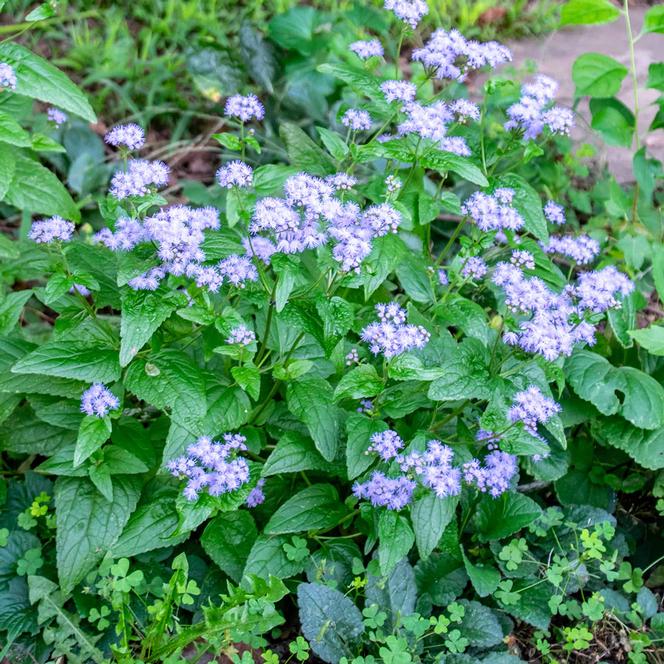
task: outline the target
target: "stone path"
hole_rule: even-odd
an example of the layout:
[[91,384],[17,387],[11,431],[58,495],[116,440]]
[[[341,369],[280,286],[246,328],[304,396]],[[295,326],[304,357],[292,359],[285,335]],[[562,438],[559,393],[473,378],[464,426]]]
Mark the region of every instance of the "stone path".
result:
[[[514,65],[521,68],[528,59],[535,61],[539,72],[549,75],[558,81],[560,85],[558,100],[563,104],[571,106],[574,94],[574,86],[571,73],[573,63],[578,56],[586,52],[596,52],[611,56],[629,68],[630,64],[629,52],[624,19],[620,18],[612,24],[564,29],[548,36],[511,43]],[[635,56],[637,71],[640,113],[639,120],[640,135],[643,137],[657,110],[653,103],[659,94],[656,90],[648,90],[645,86],[649,63],[664,60],[664,34],[647,34],[637,42]],[[582,141],[591,142],[599,148],[601,158],[607,160],[610,168],[620,182],[633,181],[631,162],[632,151],[625,148],[605,146],[589,127],[590,116],[586,101],[579,106],[579,110],[588,122],[585,127],[580,121],[575,136]],[[650,133],[645,142],[651,155],[664,161],[664,129]],[[629,108],[633,109],[633,88],[630,74],[623,82],[619,97]],[[637,7],[629,10],[634,34],[638,34],[642,25],[646,7]]]

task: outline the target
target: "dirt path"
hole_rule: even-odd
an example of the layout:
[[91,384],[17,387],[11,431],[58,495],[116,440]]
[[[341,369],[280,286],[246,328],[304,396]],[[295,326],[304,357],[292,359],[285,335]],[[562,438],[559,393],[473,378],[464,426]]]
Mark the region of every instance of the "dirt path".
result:
[[[561,103],[572,106],[574,87],[571,74],[572,66],[577,57],[586,52],[596,52],[611,56],[629,68],[630,60],[624,20],[620,19],[610,24],[561,30],[546,37],[512,43],[513,65],[520,68],[529,60],[535,61],[539,71],[556,79],[560,83],[559,98]],[[635,56],[638,81],[638,92],[640,109],[639,122],[640,135],[643,137],[657,110],[654,102],[660,93],[645,87],[649,63],[664,60],[664,35],[650,34],[637,41]],[[580,121],[575,135],[582,141],[591,142],[600,148],[600,154],[607,160],[612,171],[620,182],[632,181],[631,150],[618,147],[606,147],[589,126],[590,116],[586,102],[579,106],[580,113],[588,120],[585,124]],[[664,130],[659,129],[648,136],[645,142],[651,155],[664,161]],[[624,80],[619,97],[629,108],[633,108],[633,88],[630,75]],[[637,7],[630,10],[634,34],[639,34],[646,8]]]

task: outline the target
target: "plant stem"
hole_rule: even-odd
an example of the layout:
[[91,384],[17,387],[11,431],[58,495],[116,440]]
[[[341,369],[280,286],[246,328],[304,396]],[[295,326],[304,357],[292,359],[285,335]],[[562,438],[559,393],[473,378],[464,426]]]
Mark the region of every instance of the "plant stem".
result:
[[[635,139],[636,151],[640,150],[639,119],[638,77],[637,76],[635,56],[634,40],[629,11],[629,0],[623,0],[624,13],[626,26],[627,37],[630,54],[630,66],[633,90],[634,135]],[[634,186],[634,190],[632,206],[632,219],[633,223],[637,223],[637,210],[639,194],[639,184],[637,180]]]

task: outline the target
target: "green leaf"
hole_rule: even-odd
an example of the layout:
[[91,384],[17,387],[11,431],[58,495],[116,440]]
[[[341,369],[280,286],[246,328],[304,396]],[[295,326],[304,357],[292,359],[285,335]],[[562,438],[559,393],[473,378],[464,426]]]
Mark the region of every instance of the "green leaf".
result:
[[104,497],[109,502],[113,501],[114,494],[113,491],[113,484],[110,471],[106,465],[94,465],[89,468],[89,477],[97,489]]
[[191,417],[202,417],[206,411],[206,400],[204,379],[200,370],[192,358],[178,350],[166,350],[150,356],[146,359],[138,358],[128,367],[124,381],[127,389],[143,400],[162,410],[168,408],[177,410]]
[[650,327],[637,330],[630,330],[628,333],[636,342],[650,353],[659,356],[664,356],[664,326],[652,325]]
[[283,580],[296,575],[304,569],[304,562],[300,560],[291,560],[287,556],[283,547],[291,541],[285,536],[269,537],[265,535],[259,535],[251,549],[242,575],[254,574],[266,580],[271,574]]
[[330,484],[315,484],[297,493],[280,506],[272,516],[264,529],[265,533],[269,535],[285,534],[306,531],[330,529],[339,523],[347,513],[345,506],[340,502],[337,490]]
[[424,155],[418,162],[424,168],[437,171],[445,174],[450,171],[455,173],[466,180],[481,187],[486,187],[490,184],[480,169],[467,158],[448,152],[438,151]]
[[25,290],[7,293],[0,303],[0,336],[4,336],[13,330],[16,325],[25,305],[33,294],[33,290]]
[[462,554],[465,568],[473,587],[479,596],[483,598],[490,596],[495,592],[501,579],[501,575],[499,570],[489,565],[479,564],[472,564],[462,549]]
[[542,511],[535,501],[523,494],[508,492],[496,498],[483,495],[478,506],[474,519],[480,541],[486,542],[505,538],[531,523],[541,515]]
[[257,367],[253,366],[236,366],[231,368],[231,374],[241,388],[245,391],[255,400],[259,399],[260,391],[261,375]]
[[432,381],[427,396],[434,401],[456,401],[469,398],[488,399],[493,392],[492,379],[488,369],[488,353],[482,343],[476,339],[467,338],[456,347],[451,346],[449,353],[445,354],[442,366],[445,371],[443,376]]
[[246,19],[240,25],[239,36],[240,56],[252,79],[271,94],[273,93],[273,82],[276,78],[277,64],[272,46],[264,40],[260,32],[253,27]]
[[335,160],[341,161],[346,157],[349,152],[349,148],[341,136],[337,133],[323,127],[318,127],[317,125],[316,129],[325,147]]
[[335,400],[347,398],[358,399],[366,397],[372,397],[380,393],[383,387],[383,381],[378,375],[374,366],[369,364],[361,364],[344,374],[334,390],[334,396]]
[[188,532],[175,535],[179,522],[179,518],[176,506],[176,495],[174,491],[169,491],[138,506],[127,522],[120,536],[110,549],[114,558],[129,557],[157,549],[178,544],[189,536]]
[[168,297],[165,292],[136,291],[127,287],[122,293],[122,309],[120,334],[121,338],[120,355],[120,365],[125,368],[141,348],[149,341],[154,333],[178,306],[176,299]]
[[305,55],[311,53],[311,43],[316,23],[317,12],[313,7],[305,6],[298,6],[277,15],[270,21],[268,26],[270,38],[285,50],[296,50]]
[[15,163],[12,180],[3,198],[5,202],[22,210],[49,215],[58,215],[73,221],[80,221],[80,213],[76,205],[67,191],[55,174],[24,153],[15,151],[14,157]]
[[16,156],[18,153],[12,148],[9,145],[0,143],[0,200],[4,200],[5,197],[12,183],[14,174],[16,167]]
[[639,464],[644,467],[653,470],[659,470],[664,468],[664,428],[652,430],[647,430],[636,428],[621,418],[612,417],[608,418],[602,418],[593,423],[592,432],[601,440],[625,452]]
[[338,447],[340,428],[340,414],[334,402],[334,395],[331,387],[326,381],[320,378],[303,378],[290,383],[287,389],[287,400],[289,408],[294,415],[306,425],[313,440],[318,450],[326,460],[332,461],[336,455]]
[[0,111],[0,141],[18,147],[31,147],[32,143],[30,135],[20,125],[13,117],[6,113]]
[[471,646],[478,648],[488,648],[500,644],[503,640],[503,629],[494,612],[489,608],[476,601],[459,600],[459,604],[464,608],[464,615],[458,627],[464,638],[468,639]]
[[414,301],[427,304],[434,301],[434,294],[430,275],[420,257],[416,257],[412,254],[408,254],[403,261],[398,264],[395,271],[401,285],[404,290]]
[[303,583],[298,586],[297,595],[300,621],[302,632],[316,654],[326,662],[337,662],[343,657],[352,657],[352,646],[364,630],[364,626],[361,613],[354,603],[340,591],[325,585],[310,583]]
[[539,196],[532,186],[525,181],[522,177],[514,174],[508,174],[498,178],[496,185],[498,187],[505,187],[513,189],[515,193],[513,201],[513,205],[521,215],[525,222],[525,229],[538,239],[547,242],[549,238],[546,220],[543,213],[541,200]]
[[646,87],[664,92],[664,62],[658,62],[654,63],[651,63],[648,68],[648,78],[646,83]]
[[60,447],[75,443],[75,433],[69,430],[51,426],[36,418],[29,407],[25,407],[14,411],[10,420],[0,427],[0,449],[16,453],[49,455],[55,453]]
[[223,133],[217,133],[212,135],[212,138],[216,140],[219,144],[228,149],[232,151],[241,151],[242,147],[242,143],[236,135],[229,132]]
[[632,367],[621,367],[619,370],[624,380],[624,399],[619,413],[637,427],[647,429],[656,429],[664,424],[664,389],[657,380],[641,371]]
[[427,559],[437,546],[445,530],[455,515],[458,497],[439,498],[432,493],[428,493],[413,503],[411,507],[411,516],[417,548],[422,559]]
[[611,97],[619,92],[622,82],[628,72],[626,67],[611,57],[598,53],[585,53],[575,60],[572,70],[572,77],[576,87],[576,96],[604,97]]
[[247,511],[242,510],[234,512],[222,513],[208,523],[201,537],[201,543],[208,556],[232,579],[237,583],[242,579],[242,574],[249,554],[257,536],[257,529],[251,514]]
[[49,103],[93,123],[97,121],[95,114],[86,97],[63,73],[44,59],[34,54],[24,47],[9,41],[5,41],[0,44],[0,60],[8,63],[14,68],[17,79],[17,93]]
[[561,18],[561,25],[577,25],[609,23],[615,21],[621,14],[620,10],[609,0],[570,0],[562,7]]
[[292,123],[283,123],[280,127],[279,133],[286,146],[287,153],[291,164],[312,174],[319,175],[327,175],[336,171],[334,163],[326,152],[321,149],[300,127]]
[[90,382],[110,383],[120,379],[120,368],[116,351],[105,346],[89,344],[72,340],[66,341],[59,340],[46,343],[21,358],[13,365],[11,372],[17,374],[35,374],[75,379]]
[[348,84],[351,88],[360,94],[364,95],[377,99],[383,99],[384,97],[380,87],[380,82],[378,78],[363,69],[343,64],[324,63],[318,66],[317,71],[332,76],[341,80]]
[[650,8],[649,8],[645,15],[643,27],[642,31],[645,33],[655,33],[664,34],[664,6],[660,5],[656,5]]
[[378,551],[378,556],[381,572],[384,576],[388,576],[400,560],[407,556],[415,541],[414,534],[406,518],[400,514],[391,510],[385,510],[379,514],[378,529],[379,544]]
[[401,624],[401,619],[415,612],[415,605],[417,597],[417,590],[414,570],[405,557],[395,567],[391,574],[387,578],[369,573],[367,577],[367,584],[365,594],[365,606],[376,605],[383,611],[388,613],[388,624],[384,627],[385,631],[390,631],[397,625]]
[[593,98],[590,102],[590,108],[592,116],[591,127],[600,133],[607,144],[622,147],[631,147],[635,126],[635,119],[631,110],[620,101],[614,98],[603,99]]
[[355,479],[374,463],[376,457],[367,451],[371,443],[370,439],[373,434],[384,431],[388,428],[386,424],[379,420],[371,419],[361,414],[354,413],[347,418],[346,425],[348,439],[346,447],[346,461],[349,481]]
[[56,16],[56,13],[52,5],[46,2],[44,2],[31,11],[26,15],[24,20],[27,22],[34,22],[44,20]]
[[[664,389],[654,378],[632,367],[615,368],[602,356],[587,350],[581,350],[574,353],[566,362],[566,373],[569,382],[578,396],[590,402],[604,415],[620,414],[639,428],[656,429],[664,424]],[[615,392],[623,393],[622,403]]]
[[321,455],[316,448],[312,440],[296,432],[286,432],[280,439],[263,466],[261,475],[266,477],[283,473],[293,473],[308,470],[329,470],[330,464]]
[[79,428],[73,463],[74,467],[78,467],[95,452],[109,439],[111,432],[111,423],[108,417],[101,418],[94,416],[86,416],[82,421]]
[[408,251],[402,239],[396,234],[391,233],[376,239],[373,243],[371,252],[360,268],[364,281],[365,298],[368,299],[383,283],[390,273],[396,269]]
[[117,477],[114,483],[114,494],[112,503],[106,500],[89,480],[82,478],[59,477],[55,484],[56,532],[56,545],[58,576],[64,592],[70,592],[104,556],[107,551],[118,539],[137,503],[139,495],[138,484],[133,480]]

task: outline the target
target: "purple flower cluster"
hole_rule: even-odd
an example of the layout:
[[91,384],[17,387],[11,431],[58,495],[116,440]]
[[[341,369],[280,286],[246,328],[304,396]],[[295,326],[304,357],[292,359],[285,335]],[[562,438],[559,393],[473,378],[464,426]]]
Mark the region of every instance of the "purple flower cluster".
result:
[[351,108],[345,112],[341,119],[341,123],[345,126],[354,131],[366,131],[370,129],[372,125],[371,115],[365,110]]
[[[231,263],[209,267],[202,264],[206,257],[201,247],[205,236],[204,231],[210,229],[215,230],[219,228],[219,214],[215,208],[192,208],[181,204],[162,209],[142,222],[132,219],[125,218],[118,221],[114,232],[107,228],[100,231],[93,238],[114,251],[129,251],[139,244],[150,243],[156,247],[156,256],[162,264],[129,281],[130,286],[138,290],[156,290],[161,280],[168,274],[179,276],[185,275],[194,279],[200,287],[206,287],[212,291],[218,290],[225,276],[232,283],[243,281],[248,273],[254,276],[255,268],[247,258],[234,257],[241,263],[235,272]],[[246,260],[250,266],[243,265]]]
[[357,178],[347,173],[340,172],[326,177],[325,181],[337,191],[348,191],[354,187],[357,183]]
[[403,184],[400,178],[393,175],[386,176],[385,183],[386,191],[391,194],[397,192],[402,188]]
[[74,294],[77,293],[85,297],[89,296],[91,293],[89,289],[85,286],[80,284],[73,284],[69,291],[70,294]]
[[532,385],[526,389],[515,394],[512,405],[507,414],[508,419],[514,423],[519,422],[523,423],[524,429],[533,436],[539,437],[537,429],[538,424],[544,424],[561,411],[560,405],[550,398],[545,396],[537,386]]
[[253,182],[253,169],[245,163],[236,159],[219,168],[216,174],[217,181],[220,186],[229,189],[234,187],[245,188],[250,187]]
[[590,311],[594,313],[600,313],[612,308],[619,308],[621,304],[617,296],[627,297],[634,289],[634,284],[622,273],[613,266],[607,266],[601,270],[582,273],[578,278],[574,288],[574,295],[578,300],[578,304],[581,309]]
[[463,464],[463,477],[465,482],[475,486],[480,492],[487,493],[496,499],[510,488],[511,481],[518,471],[518,463],[516,457],[501,451],[496,450],[489,453],[485,458],[483,465],[477,458]]
[[421,62],[426,67],[434,70],[436,78],[443,79],[462,80],[468,72],[486,67],[495,68],[499,65],[508,62],[512,59],[509,49],[500,43],[493,41],[483,43],[472,40],[468,40],[457,30],[446,31],[438,28],[431,36],[428,42],[421,48],[415,49],[413,53],[413,60]]
[[462,276],[467,279],[476,280],[482,279],[486,274],[488,270],[486,262],[481,257],[471,257],[466,260],[461,272]]
[[261,504],[265,501],[265,495],[263,491],[263,488],[265,484],[265,479],[261,478],[257,483],[256,487],[251,490],[246,500],[246,505],[250,508],[254,508]]
[[563,206],[551,200],[549,200],[544,206],[543,210],[545,218],[551,223],[558,225],[564,225],[566,222],[565,212]]
[[405,103],[414,101],[417,92],[417,88],[415,84],[409,81],[399,80],[389,80],[381,83],[380,88],[384,95],[387,102],[391,103],[392,102],[397,101]]
[[369,500],[374,507],[385,507],[391,510],[401,510],[411,502],[416,483],[405,476],[391,478],[379,471],[374,471],[369,480],[363,483],[356,482],[353,486],[353,494],[359,499]]
[[231,255],[219,262],[218,268],[219,274],[231,284],[238,288],[244,288],[246,284],[245,282],[250,281],[254,282],[258,280],[258,272],[251,259],[246,256]]
[[224,112],[227,117],[239,119],[243,124],[253,119],[260,121],[264,118],[265,112],[265,108],[256,95],[251,94],[246,96],[237,94],[228,98],[226,102]]
[[551,362],[561,356],[569,356],[577,343],[583,342],[593,345],[595,326],[586,320],[588,314],[596,314],[620,306],[619,296],[626,297],[634,288],[630,280],[613,266],[580,274],[575,284],[571,284],[560,293],[553,292],[539,277],[526,277],[520,269],[513,264],[502,262],[495,266],[492,281],[505,291],[505,304],[513,313],[531,316],[519,322],[517,330],[509,330],[503,334],[504,341],[511,345],[517,345],[527,352],[539,354]]
[[530,252],[523,250],[516,250],[511,253],[510,263],[516,267],[522,269],[535,270],[535,261],[534,257]]
[[426,0],[385,0],[384,4],[384,8],[393,12],[397,18],[408,25],[414,30],[422,18],[428,14],[428,6]]
[[170,169],[164,162],[157,160],[153,161],[138,159],[132,159],[127,162],[127,170],[119,170],[112,177],[109,193],[118,200],[122,200],[128,197],[140,197],[149,194],[152,187],[159,189],[165,187],[169,180]]
[[525,351],[538,354],[551,361],[562,355],[567,356],[571,354],[575,344],[582,341],[593,344],[594,336],[594,327],[588,323],[579,319],[579,310],[566,292],[558,294],[550,290],[544,281],[538,277],[527,278],[520,269],[509,263],[500,263],[495,267],[492,279],[494,283],[504,289],[506,306],[512,311],[521,314],[531,314],[531,318],[520,321],[518,331],[509,330],[503,334],[504,341],[511,345],[518,345]]
[[406,117],[397,127],[397,132],[400,136],[414,134],[422,138],[431,140],[437,143],[441,149],[462,156],[469,156],[471,152],[464,138],[456,136],[447,137],[448,127],[459,113],[451,106],[440,100],[427,106],[414,102],[407,103],[403,108]]
[[17,78],[14,70],[12,66],[4,62],[0,62],[0,90],[5,89],[16,90],[17,84]]
[[583,234],[576,236],[570,236],[554,235],[550,236],[548,243],[541,243],[542,248],[546,253],[553,254],[559,254],[568,257],[580,265],[585,265],[593,262],[600,252],[600,247],[599,243],[588,235]]
[[482,192],[476,192],[467,199],[462,207],[463,213],[471,217],[480,230],[487,232],[509,230],[516,231],[522,229],[525,223],[523,218],[512,205],[514,190],[507,188],[498,188],[491,194],[486,194]]
[[398,458],[402,472],[412,472],[418,478],[422,485],[432,490],[437,497],[441,498],[458,495],[461,490],[461,473],[460,469],[452,465],[454,453],[450,447],[437,440],[430,440],[427,444],[426,451],[422,453],[415,451]]
[[349,352],[345,357],[345,362],[346,366],[351,366],[359,363],[359,354],[357,348],[352,348]]
[[238,456],[239,452],[246,451],[246,438],[242,435],[225,433],[223,437],[223,444],[204,435],[186,449],[188,453],[168,463],[167,468],[174,476],[188,479],[183,494],[189,500],[194,502],[205,488],[208,494],[214,497],[235,491],[247,483],[250,479],[249,466],[245,459]]
[[50,218],[34,222],[31,227],[28,237],[37,243],[46,244],[56,241],[69,241],[75,229],[74,224],[56,215]]
[[257,340],[254,332],[244,325],[239,325],[234,328],[231,331],[228,338],[226,339],[226,343],[231,344],[236,344],[244,346],[249,346]]
[[352,202],[344,203],[334,196],[336,190],[349,188],[355,184],[355,179],[342,173],[331,176],[325,180],[302,172],[287,179],[284,186],[285,198],[268,197],[257,201],[249,229],[251,236],[245,244],[250,255],[256,255],[267,263],[273,252],[298,253],[319,247],[330,241],[333,245],[333,257],[340,262],[344,271],[358,270],[361,263],[370,253],[373,239],[396,231],[401,220],[400,213],[388,204],[372,205],[362,212],[357,204]]
[[49,121],[53,123],[57,126],[60,126],[68,121],[68,115],[58,108],[52,107],[47,108],[47,117]]
[[385,53],[381,42],[377,39],[373,39],[371,40],[361,40],[354,42],[349,45],[349,49],[362,59],[365,60],[371,57],[381,57]]
[[505,129],[523,131],[524,140],[536,139],[547,127],[552,134],[568,134],[574,124],[574,116],[571,110],[552,105],[558,85],[554,80],[541,74],[531,83],[522,86],[520,100],[506,109],[509,120],[505,125]]
[[416,348],[424,348],[430,339],[430,333],[422,326],[406,324],[406,311],[396,303],[375,305],[379,321],[370,324],[363,329],[361,333],[362,340],[370,344],[370,351],[376,355],[382,353],[387,359]]
[[404,442],[396,432],[397,431],[389,430],[373,434],[370,439],[371,443],[367,451],[377,453],[381,459],[385,461],[395,458],[404,446]]
[[89,416],[95,416],[99,418],[105,417],[109,412],[117,409],[120,405],[119,399],[104,385],[100,383],[95,383],[83,393],[81,401],[81,411]]
[[469,119],[476,121],[480,120],[481,115],[479,107],[474,103],[466,99],[460,98],[450,104],[450,109],[456,116],[458,121],[463,122]]
[[368,481],[354,484],[353,492],[358,498],[368,500],[375,506],[383,506],[393,510],[400,510],[411,501],[417,482],[440,498],[460,495],[463,481],[496,498],[509,489],[512,480],[519,470],[516,457],[498,450],[491,451],[482,462],[478,459],[472,459],[460,468],[454,465],[454,450],[438,440],[429,440],[424,452],[414,451],[400,456],[397,451],[405,445],[395,432],[389,430],[372,436],[370,450],[378,453],[384,461],[396,460],[403,474],[396,477],[388,477],[379,471],[374,471]]
[[119,125],[107,132],[104,138],[106,143],[115,147],[124,147],[132,151],[141,149],[144,145],[145,141],[145,135],[143,129],[138,125],[133,123],[123,125]]

